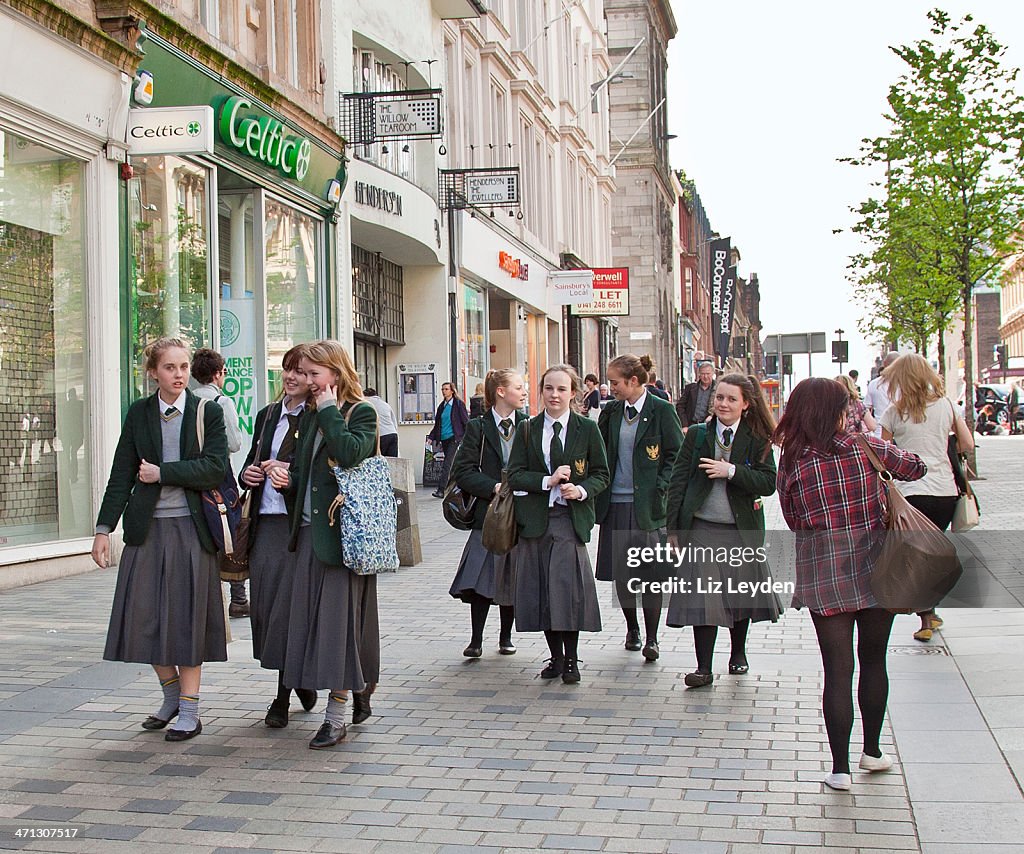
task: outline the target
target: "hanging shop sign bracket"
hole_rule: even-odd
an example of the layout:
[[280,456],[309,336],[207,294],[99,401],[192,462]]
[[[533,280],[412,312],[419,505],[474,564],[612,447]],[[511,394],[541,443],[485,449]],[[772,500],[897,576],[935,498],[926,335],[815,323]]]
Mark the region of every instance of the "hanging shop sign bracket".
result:
[[366,145],[387,140],[430,139],[441,138],[442,132],[441,89],[435,89],[359,93],[339,93],[339,132],[349,144]]
[[444,210],[454,210],[472,207],[514,207],[520,205],[520,167],[509,167],[444,170],[439,170],[440,207]]

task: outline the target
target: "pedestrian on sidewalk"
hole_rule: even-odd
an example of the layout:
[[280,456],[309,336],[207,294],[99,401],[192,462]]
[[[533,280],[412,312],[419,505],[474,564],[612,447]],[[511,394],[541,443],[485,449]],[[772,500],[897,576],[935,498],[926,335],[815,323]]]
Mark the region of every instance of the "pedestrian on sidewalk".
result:
[[878,429],[877,423],[865,404],[861,401],[859,392],[853,379],[848,375],[840,375],[835,378],[847,391],[850,399],[847,408],[845,426],[846,432],[853,435],[866,432],[873,433]]
[[[224,421],[227,434],[228,452],[232,454],[240,450],[242,445],[242,434],[239,424],[239,417],[233,400],[222,392],[227,373],[225,360],[219,352],[208,348],[199,348],[193,355],[190,374],[199,385],[194,389],[195,396],[217,402],[224,412]],[[244,580],[228,582],[230,593],[229,616],[233,618],[249,617],[249,603]]]
[[706,360],[698,363],[698,380],[685,386],[676,405],[677,413],[684,432],[692,425],[704,423],[711,417],[713,409],[715,370],[714,364]]
[[[744,589],[760,591],[753,596],[738,592],[741,583],[760,584],[769,579],[768,565],[755,554],[765,543],[765,524],[762,497],[775,493],[776,467],[770,439],[776,423],[757,379],[736,373],[724,375],[715,385],[710,422],[692,427],[687,433],[672,476],[668,498],[669,527],[693,549],[712,549],[713,558],[695,557],[680,578],[688,584],[673,590],[666,624],[672,627],[693,626],[697,669],[684,677],[685,684],[692,688],[709,686],[713,681],[713,657],[719,626],[730,629],[731,650],[728,673],[741,676],[750,670],[745,647],[750,622],[777,621],[782,607],[775,592],[763,592],[758,586]],[[755,553],[738,567],[731,557],[745,549]],[[730,557],[720,558],[723,548]]]
[[375,409],[363,400],[361,386],[350,356],[338,341],[325,340],[309,345],[300,362],[300,370],[307,375],[315,405],[314,415],[302,419],[295,457],[290,469],[273,465],[267,474],[274,487],[295,499],[290,515],[290,549],[296,553],[282,684],[294,688],[330,690],[324,722],[308,746],[314,750],[335,746],[346,738],[345,708],[350,690],[353,694],[353,724],[361,723],[371,716],[370,698],[379,679],[380,648],[376,575],[357,575],[344,565],[341,539],[336,525],[330,525],[332,504],[339,491],[331,465],[352,468],[376,452],[377,418]]
[[610,472],[610,488],[597,495],[595,509],[600,528],[596,580],[614,581],[617,599],[626,621],[625,650],[641,651],[640,632],[637,613],[637,598],[640,594],[645,626],[645,642],[641,655],[651,663],[659,658],[658,632],[662,608],[661,594],[629,592],[629,581],[632,574],[626,565],[627,549],[653,547],[666,540],[666,498],[674,464],[682,444],[683,436],[675,409],[669,402],[649,393],[648,382],[653,365],[649,355],[624,354],[608,362],[607,373],[611,391],[616,399],[601,412],[599,428],[606,450]]
[[772,439],[783,448],[778,475],[780,505],[787,524],[797,535],[796,587],[792,606],[809,608],[821,651],[824,673],[823,713],[832,757],[832,769],[823,782],[832,789],[847,790],[851,787],[849,744],[853,721],[852,683],[854,670],[853,633],[857,627],[858,695],[864,739],[859,768],[870,771],[888,771],[893,761],[881,751],[880,739],[888,693],[886,654],[894,614],[878,605],[869,586],[879,539],[885,535],[885,505],[877,473],[858,442],[866,441],[896,480],[911,481],[922,478],[927,468],[920,457],[873,436],[859,437],[845,433],[845,415],[849,397],[846,389],[831,379],[809,378],[796,385]]
[[454,383],[448,382],[442,384],[443,399],[436,411],[434,425],[427,438],[434,443],[440,443],[444,455],[444,459],[438,487],[432,495],[437,498],[442,498],[448,482],[453,461],[469,420],[469,415],[463,402],[458,396]]
[[380,397],[376,389],[371,387],[364,390],[364,399],[373,406],[377,413],[380,432],[380,441],[381,455],[391,457],[399,457],[399,447],[397,427],[397,420],[394,410],[388,402]]
[[[950,433],[955,431],[958,451],[966,453],[974,447],[973,435],[962,418],[957,415],[950,400],[945,397],[943,380],[920,354],[908,353],[896,360],[886,371],[892,403],[881,419],[881,439],[893,442],[902,449],[916,453],[927,465],[927,472],[923,478],[910,482],[898,483],[898,487],[909,503],[930,519],[940,530],[945,531],[951,524],[959,496],[948,452]],[[930,642],[934,630],[942,626],[943,622],[934,609],[918,613],[920,628],[912,635],[917,641]]]
[[[266,669],[278,671],[278,691],[265,716],[265,725],[272,728],[282,728],[288,725],[291,688],[286,686],[283,677],[296,554],[288,549],[291,514],[294,510],[295,496],[280,493],[267,478],[267,472],[275,466],[289,467],[294,459],[302,418],[310,417],[309,380],[299,367],[307,348],[303,343],[285,352],[282,363],[282,393],[278,400],[257,413],[253,441],[239,479],[243,488],[251,490],[249,573],[250,577],[252,642],[254,658]],[[317,700],[316,690],[297,688],[295,692],[304,709],[310,712]]]
[[471,638],[462,655],[471,658],[482,656],[484,627],[492,603],[499,605],[500,623],[498,650],[500,654],[509,655],[517,652],[512,640],[517,552],[515,548],[503,555],[496,555],[483,548],[482,529],[488,505],[500,489],[503,469],[507,466],[517,426],[528,417],[518,411],[524,404],[525,384],[521,375],[509,369],[489,370],[484,385],[485,411],[483,415],[470,421],[453,465],[453,478],[462,491],[477,498],[472,530],[464,548],[459,566],[449,592],[451,596],[469,604],[471,608]]
[[569,408],[581,388],[579,378],[572,366],[561,364],[547,368],[541,380],[544,411],[517,428],[508,466],[508,482],[516,492],[515,511],[519,534],[515,605],[516,626],[519,631],[544,631],[552,657],[540,675],[543,680],[561,677],[565,684],[579,683],[578,652],[579,633],[601,631],[601,619],[594,576],[586,546],[595,523],[594,498],[608,486],[608,467],[598,425]]
[[101,567],[107,567],[110,557],[109,534],[123,517],[124,548],[120,561],[104,655],[104,660],[151,664],[163,690],[163,705],[141,725],[148,730],[162,729],[176,716],[178,724],[164,735],[167,741],[184,741],[202,733],[199,704],[202,663],[227,660],[225,626],[217,550],[203,516],[201,491],[220,487],[228,467],[227,437],[221,407],[206,405],[204,415],[205,440],[200,451],[196,427],[199,399],[187,389],[190,353],[182,339],[163,337],[145,349],[145,370],[158,386],[157,392],[133,404],[128,411],[115,452],[107,485],[97,520],[91,557]]

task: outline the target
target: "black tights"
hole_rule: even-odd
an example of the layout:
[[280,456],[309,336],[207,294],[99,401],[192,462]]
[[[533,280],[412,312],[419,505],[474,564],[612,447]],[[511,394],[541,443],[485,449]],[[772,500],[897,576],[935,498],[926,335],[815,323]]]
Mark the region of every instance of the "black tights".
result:
[[578,660],[578,651],[579,631],[544,631],[545,636],[553,660],[571,659]]
[[[707,626],[694,626],[693,630],[698,672],[711,674],[713,657],[719,627],[714,625]],[[731,645],[730,664],[747,664],[745,645],[751,619],[747,618],[735,621],[730,629]]]
[[[627,581],[615,580],[617,598],[625,618],[628,631],[639,632],[637,610],[635,606],[637,595],[628,590]],[[657,642],[662,609],[661,596],[645,596],[642,601],[646,636],[647,641]],[[628,607],[627,603],[633,603],[632,607]]]
[[[481,647],[483,643],[483,635],[485,626],[492,600],[474,592],[470,594],[471,616],[471,637],[470,646]],[[499,606],[500,620],[499,641],[510,641],[514,617],[514,606]]]
[[879,742],[888,694],[888,679],[886,667],[886,651],[894,617],[891,612],[876,608],[826,617],[812,612],[811,616],[817,633],[824,671],[823,713],[833,760],[833,773],[850,773],[849,746],[853,723],[852,683],[854,670],[853,633],[855,623],[857,628],[857,657],[860,667],[858,686],[858,703],[861,713],[864,738],[864,753],[876,757],[882,755]]

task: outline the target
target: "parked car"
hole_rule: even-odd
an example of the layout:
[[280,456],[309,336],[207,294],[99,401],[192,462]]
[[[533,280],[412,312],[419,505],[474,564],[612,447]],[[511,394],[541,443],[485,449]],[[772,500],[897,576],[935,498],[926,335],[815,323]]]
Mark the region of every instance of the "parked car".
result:
[[1020,405],[1020,390],[1013,384],[986,384],[975,386],[975,412],[978,413],[985,405],[991,405],[993,412],[993,420],[1001,427],[1012,433],[1022,432],[1022,422],[1024,418]]

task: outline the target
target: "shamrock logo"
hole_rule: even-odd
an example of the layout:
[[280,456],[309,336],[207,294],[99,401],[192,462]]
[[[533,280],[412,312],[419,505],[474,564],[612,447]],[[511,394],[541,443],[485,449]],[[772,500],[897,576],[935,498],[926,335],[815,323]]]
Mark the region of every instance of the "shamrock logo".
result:
[[188,135],[194,137],[200,134],[201,130],[201,124],[197,121],[189,122],[186,128]]
[[303,139],[298,148],[295,164],[295,176],[297,181],[302,181],[309,169],[311,156],[311,142],[307,139]]

